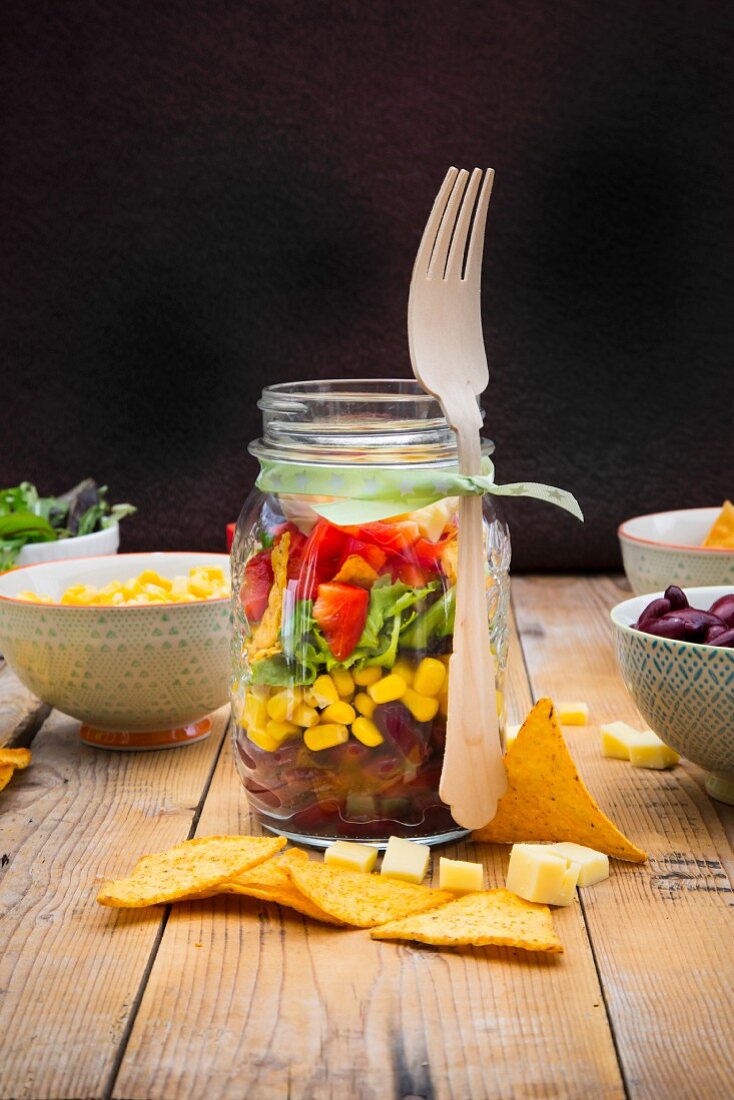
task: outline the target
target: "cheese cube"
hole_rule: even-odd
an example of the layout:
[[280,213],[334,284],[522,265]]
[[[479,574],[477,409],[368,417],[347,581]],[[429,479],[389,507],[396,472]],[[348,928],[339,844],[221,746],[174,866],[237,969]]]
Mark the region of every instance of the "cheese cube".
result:
[[340,840],[327,847],[324,854],[324,863],[334,867],[352,871],[368,873],[372,871],[376,863],[377,857],[377,848],[362,844]]
[[554,853],[548,846],[540,844],[514,844],[511,853],[506,882],[507,889],[528,901],[564,907],[572,902],[580,868],[579,864]]
[[601,725],[600,732],[602,754],[607,757],[629,759],[633,766],[661,770],[675,765],[680,759],[679,754],[670,748],[654,733],[648,730],[640,731],[621,721]]
[[570,842],[562,842],[549,845],[551,851],[579,865],[578,886],[583,887],[591,886],[609,877],[609,860],[607,855],[584,846]]
[[481,864],[467,861],[453,860],[440,856],[439,867],[439,888],[460,895],[483,890],[484,884],[484,870]]
[[417,884],[422,882],[427,871],[430,857],[430,848],[425,845],[391,835],[386,848],[381,869],[381,874],[387,877]]
[[563,725],[573,725],[584,726],[588,724],[589,711],[588,706],[585,702],[573,701],[575,702],[562,702],[557,704],[556,709],[559,722]]
[[505,729],[504,744],[505,751],[507,751],[516,739],[522,724],[508,724]]
[[662,770],[675,766],[680,760],[680,754],[666,745],[652,733],[655,738],[655,742],[647,741],[643,744],[637,744],[630,746],[630,763],[635,767]]

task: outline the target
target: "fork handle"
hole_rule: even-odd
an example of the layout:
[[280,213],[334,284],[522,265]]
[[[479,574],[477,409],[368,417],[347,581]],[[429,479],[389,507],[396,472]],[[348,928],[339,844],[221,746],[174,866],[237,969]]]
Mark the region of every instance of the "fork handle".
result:
[[[453,654],[450,661],[448,718],[444,762],[439,790],[442,799],[450,805],[455,820],[466,828],[480,828],[491,820],[507,784],[499,735],[494,667],[491,651],[485,592],[485,561],[483,535],[482,497],[466,496],[459,501],[459,550]],[[461,472],[477,473],[481,458],[479,431],[472,422],[475,418],[469,414],[467,421],[455,423]],[[472,398],[477,417],[481,420],[476,403]]]

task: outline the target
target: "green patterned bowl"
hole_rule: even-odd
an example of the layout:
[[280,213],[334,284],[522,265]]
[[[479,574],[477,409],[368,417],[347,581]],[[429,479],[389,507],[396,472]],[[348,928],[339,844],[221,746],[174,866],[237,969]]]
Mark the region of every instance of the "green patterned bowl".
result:
[[660,591],[673,584],[683,588],[690,586],[734,584],[734,549],[705,548],[701,545],[720,511],[720,507],[681,510],[638,516],[626,521],[619,526],[618,531],[625,571],[633,591],[639,595]]
[[[627,600],[614,607],[611,613],[616,657],[624,683],[645,720],[664,742],[707,770],[706,789],[714,798],[734,805],[734,649],[665,639],[632,629],[643,609],[661,592]],[[721,596],[734,592],[734,586],[685,588],[690,605],[705,610]]]
[[227,598],[184,603],[92,607],[34,603],[16,598],[24,589],[56,599],[72,584],[87,583],[100,587],[114,580],[126,581],[148,568],[168,577],[186,573],[195,565],[220,566],[229,577],[229,560],[226,555],[199,553],[144,553],[51,562],[19,568],[0,577],[0,650],[20,680],[39,698],[82,722],[81,738],[89,744],[116,749],[160,748],[190,743],[206,736],[212,726],[208,714],[228,701],[230,669],[230,602]]

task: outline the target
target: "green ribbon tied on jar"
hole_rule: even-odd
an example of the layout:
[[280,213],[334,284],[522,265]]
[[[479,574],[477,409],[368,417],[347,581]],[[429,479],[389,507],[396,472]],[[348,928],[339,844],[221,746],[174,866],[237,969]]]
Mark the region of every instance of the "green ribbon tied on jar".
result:
[[534,482],[521,482],[499,485],[494,482],[494,464],[487,456],[482,461],[481,474],[474,476],[462,475],[455,468],[385,467],[346,465],[309,465],[260,459],[261,471],[255,484],[261,491],[269,493],[334,499],[308,501],[314,511],[335,525],[349,526],[387,519],[426,507],[448,497],[488,494],[511,497],[528,497],[548,502],[564,509],[583,522],[583,514],[577,501],[571,493],[552,486]]

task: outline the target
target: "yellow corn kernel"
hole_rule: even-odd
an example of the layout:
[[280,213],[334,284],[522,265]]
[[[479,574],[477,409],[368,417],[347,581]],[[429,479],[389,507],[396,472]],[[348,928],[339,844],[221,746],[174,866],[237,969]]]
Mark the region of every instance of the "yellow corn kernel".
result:
[[[160,598],[168,601],[169,595],[168,591],[161,587],[150,582],[145,585],[145,594],[157,599]],[[104,591],[100,594],[104,594]]]
[[355,684],[352,675],[348,670],[342,669],[334,669],[331,674],[331,677],[341,698],[351,698],[354,692]]
[[278,721],[271,719],[266,723],[266,733],[274,740],[279,743],[288,738],[302,734],[302,728],[294,723],[289,721]]
[[360,716],[353,721],[352,726],[352,733],[362,744],[368,747],[375,747],[381,744],[384,739],[377,726],[368,717]]
[[368,687],[368,693],[372,699],[377,704],[386,703],[400,699],[404,695],[407,690],[407,682],[399,675],[393,673],[383,678],[376,683]]
[[414,667],[404,658],[399,658],[395,663],[392,669],[393,674],[400,676],[408,686],[412,685],[415,672]]
[[[188,595],[188,582],[186,577],[182,575],[176,575],[171,583],[171,587],[169,591],[170,598],[175,601],[180,599]],[[134,585],[134,582],[128,582],[128,584]]]
[[212,587],[210,581],[206,578],[199,575],[192,575],[189,579],[188,584],[189,592],[194,595],[201,598],[206,598],[210,596]]
[[332,723],[330,724],[323,724],[307,729],[304,734],[304,743],[310,751],[316,752],[335,747],[346,742],[349,736],[349,732],[346,726],[340,724]]
[[442,662],[435,658],[427,657],[420,662],[416,671],[412,686],[420,695],[433,696],[438,695],[446,679],[446,669]]
[[377,666],[369,666],[357,670],[352,674],[354,682],[357,686],[366,687],[376,682],[382,677],[382,669]]
[[[338,701],[339,695],[335,681],[329,674],[322,674],[316,678],[310,690],[311,697],[315,700],[315,704],[321,707],[327,706]],[[315,705],[307,699],[308,705]]]
[[250,728],[247,732],[248,739],[265,751],[272,752],[276,750],[279,746],[280,742],[274,738],[264,730]]
[[311,707],[304,703],[300,703],[294,708],[290,719],[302,727],[312,727],[318,724],[319,720],[319,713],[315,708]]
[[286,689],[273,694],[267,703],[267,712],[269,717],[274,720],[280,722],[287,720],[291,720],[295,709],[302,701],[301,692],[296,688],[292,689]]
[[152,569],[145,569],[138,575],[137,579],[140,584],[144,585],[149,583],[158,584],[160,579],[158,572]]
[[433,720],[439,708],[439,700],[434,697],[422,695],[417,692],[412,688],[408,688],[402,696],[401,701],[407,708],[416,720],[421,722]]
[[340,701],[330,705],[321,712],[320,719],[323,722],[333,722],[348,725],[354,721],[356,714],[354,707],[345,701],[341,700]]
[[502,691],[497,690],[495,694],[496,694],[496,704],[497,714],[499,718],[503,714],[504,706],[504,695]]
[[266,700],[253,694],[252,692],[248,692],[246,696],[243,711],[243,717],[245,722],[248,727],[254,729],[265,730],[268,719]]
[[360,714],[368,718],[372,717],[377,704],[372,700],[368,694],[361,692],[356,694],[353,700],[353,706]]
[[79,585],[65,591],[61,598],[61,603],[77,606],[87,606],[91,604],[96,594],[96,590],[93,586]]

